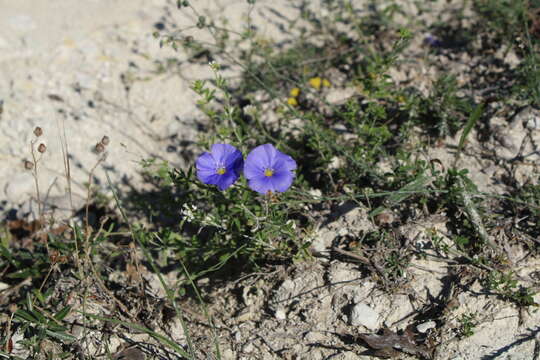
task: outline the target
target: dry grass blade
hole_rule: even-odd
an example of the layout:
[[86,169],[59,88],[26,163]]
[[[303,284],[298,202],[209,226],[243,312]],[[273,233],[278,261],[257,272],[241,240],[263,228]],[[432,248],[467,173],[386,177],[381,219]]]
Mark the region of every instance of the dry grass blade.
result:
[[170,348],[175,351],[182,356],[191,359],[192,357],[179,345],[169,338],[138,324],[132,323],[110,318],[108,318],[84,312],[81,312],[81,314],[92,319],[98,320],[124,326],[130,329],[136,330],[145,333],[158,341],[162,344]]

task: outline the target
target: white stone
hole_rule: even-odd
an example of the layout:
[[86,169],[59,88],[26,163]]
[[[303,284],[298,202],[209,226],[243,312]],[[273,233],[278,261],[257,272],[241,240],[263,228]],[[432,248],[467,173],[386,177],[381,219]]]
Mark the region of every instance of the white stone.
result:
[[374,310],[365,303],[356,303],[352,308],[351,313],[349,317],[349,323],[354,326],[363,326],[371,330],[375,330],[379,329],[380,318],[379,313]]
[[534,116],[530,118],[529,118],[526,123],[526,128],[530,129],[531,130],[540,130],[540,117]]
[[417,325],[417,330],[421,333],[425,333],[429,330],[436,327],[436,322],[434,321],[428,321],[421,324]]
[[354,88],[334,88],[330,90],[329,91],[326,97],[327,102],[331,104],[340,104],[344,103],[352,96],[353,96],[356,91]]
[[275,315],[276,319],[281,320],[285,320],[287,317],[285,310],[286,309],[280,308],[275,311]]

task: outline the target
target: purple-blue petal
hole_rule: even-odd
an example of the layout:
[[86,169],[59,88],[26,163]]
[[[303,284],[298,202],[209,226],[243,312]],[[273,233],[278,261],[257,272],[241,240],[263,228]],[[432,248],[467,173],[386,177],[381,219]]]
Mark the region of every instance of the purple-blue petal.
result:
[[297,165],[296,166],[296,161],[290,156],[283,153],[279,151],[277,151],[276,157],[275,157],[273,169],[277,172],[287,171],[291,172],[291,171],[296,169]]
[[246,159],[246,164],[249,163],[249,166],[253,169],[257,168],[263,170],[269,168],[273,166],[273,162],[276,150],[274,146],[270,144],[265,144],[256,147],[249,153]]
[[238,176],[242,171],[243,167],[243,163],[244,163],[242,154],[239,150],[235,149],[235,151],[230,154],[229,155],[225,160],[224,164],[228,172],[229,171],[234,171]]
[[222,175],[218,175],[219,178],[215,185],[217,185],[220,190],[222,191],[228,188],[237,180],[239,176],[235,173],[233,171],[229,171]]
[[236,152],[240,152],[233,146],[228,144],[214,144],[211,148],[211,153],[215,160],[217,164],[221,164],[225,165],[227,163],[227,159],[233,154]]
[[216,166],[216,163],[213,156],[209,153],[205,152],[201,155],[200,155],[196,162],[196,167],[198,171],[202,169],[210,169],[215,170]]
[[273,185],[274,189],[273,191],[280,192],[284,192],[288,189],[289,189],[292,184],[294,177],[294,173],[293,173],[289,171],[282,171],[280,172],[275,172],[270,178]]
[[268,193],[268,191],[270,191],[274,192],[275,191],[274,186],[272,182],[270,177],[267,177],[263,175],[264,176],[259,176],[251,178],[248,182],[248,186],[253,190],[259,193],[264,194]]
[[201,182],[208,184],[213,183],[212,178],[216,173],[216,165],[214,159],[210,153],[205,152],[198,158],[196,162],[197,176]]
[[260,167],[258,163],[251,161],[250,162],[249,155],[245,162],[243,172],[245,177],[249,180],[260,176],[264,176],[265,167]]

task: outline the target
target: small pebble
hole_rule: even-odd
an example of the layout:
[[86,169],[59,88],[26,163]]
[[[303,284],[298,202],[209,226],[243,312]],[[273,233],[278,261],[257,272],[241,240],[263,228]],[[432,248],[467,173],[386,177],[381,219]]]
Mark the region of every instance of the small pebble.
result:
[[526,123],[526,128],[527,128],[531,130],[540,130],[540,117],[536,117],[537,116],[529,118]]
[[416,329],[417,327],[418,332],[422,333],[426,333],[429,330],[436,327],[436,322],[434,321],[428,321],[417,325]]
[[276,319],[281,320],[285,320],[287,316],[286,315],[285,310],[283,308],[279,308],[281,309],[276,310],[275,315]]
[[379,313],[377,312],[367,305],[363,303],[358,303],[353,306],[349,319],[350,324],[354,326],[363,326],[371,330],[377,330],[379,327]]

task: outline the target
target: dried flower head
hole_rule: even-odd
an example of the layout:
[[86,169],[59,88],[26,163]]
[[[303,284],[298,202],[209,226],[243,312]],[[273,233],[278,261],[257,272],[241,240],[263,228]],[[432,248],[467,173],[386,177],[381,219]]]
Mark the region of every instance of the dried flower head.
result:
[[101,153],[104,152],[105,148],[104,144],[102,142],[98,142],[95,146],[95,150],[97,153]]
[[290,156],[283,153],[278,150],[271,144],[265,144],[257,147],[250,152],[247,157],[244,168],[244,174],[248,181],[248,186],[253,190],[263,194],[286,191],[292,184],[295,174],[293,171],[297,166],[295,160]]
[[26,160],[24,160],[24,168],[27,170],[32,170],[34,166],[34,163],[30,161]]
[[375,221],[376,225],[381,226],[388,226],[393,223],[394,219],[392,212],[388,211],[384,211],[379,214],[375,216]]
[[219,189],[223,191],[232,185],[239,178],[243,165],[243,158],[241,152],[231,145],[227,144],[213,144],[210,152],[205,152],[196,160],[197,176],[203,183],[208,184],[217,185]]
[[101,140],[101,144],[104,144],[102,145],[107,146],[110,142],[110,138],[107,136],[103,136],[103,138]]
[[33,132],[36,137],[40,137],[43,133],[43,132],[42,128],[38,126],[38,127],[35,128]]
[[45,152],[47,148],[45,144],[44,143],[40,143],[42,144],[39,144],[38,149],[37,149],[39,153],[43,153]]
[[8,310],[12,313],[13,313],[17,312],[18,308],[18,306],[17,305],[12,303],[12,305],[11,303],[8,307]]

